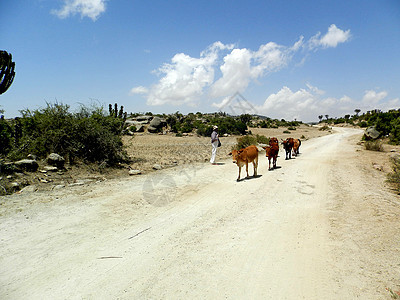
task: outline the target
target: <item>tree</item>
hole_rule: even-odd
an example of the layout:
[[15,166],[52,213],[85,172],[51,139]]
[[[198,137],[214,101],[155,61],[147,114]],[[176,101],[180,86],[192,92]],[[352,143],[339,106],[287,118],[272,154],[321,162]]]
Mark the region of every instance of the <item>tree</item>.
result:
[[328,121],[329,115],[326,114],[325,116]]
[[356,114],[357,117],[358,115],[359,114],[361,110],[360,109],[355,109],[354,111]]
[[321,122],[323,118],[323,115],[319,115],[318,117],[320,121]]
[[12,55],[8,53],[5,51],[0,51],[0,94],[2,94],[6,92],[11,85],[14,79],[15,73],[14,68],[15,70],[15,62],[12,61]]

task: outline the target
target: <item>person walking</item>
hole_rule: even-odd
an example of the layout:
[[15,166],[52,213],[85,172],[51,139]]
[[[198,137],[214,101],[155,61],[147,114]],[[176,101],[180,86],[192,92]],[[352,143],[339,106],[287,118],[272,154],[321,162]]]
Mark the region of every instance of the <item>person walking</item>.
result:
[[214,125],[213,127],[213,131],[211,135],[212,153],[210,161],[211,164],[216,165],[215,161],[216,157],[216,154],[219,142],[218,129],[218,127]]

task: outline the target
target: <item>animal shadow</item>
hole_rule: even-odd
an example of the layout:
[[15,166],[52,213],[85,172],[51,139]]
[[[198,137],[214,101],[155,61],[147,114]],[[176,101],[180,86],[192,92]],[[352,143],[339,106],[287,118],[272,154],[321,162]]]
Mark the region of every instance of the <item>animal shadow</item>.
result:
[[256,179],[262,177],[262,175],[258,175],[254,176],[251,176],[247,177],[247,176],[236,181],[239,182],[243,182],[241,181]]
[[272,171],[282,168],[281,166],[277,166],[274,168],[272,168],[267,171]]

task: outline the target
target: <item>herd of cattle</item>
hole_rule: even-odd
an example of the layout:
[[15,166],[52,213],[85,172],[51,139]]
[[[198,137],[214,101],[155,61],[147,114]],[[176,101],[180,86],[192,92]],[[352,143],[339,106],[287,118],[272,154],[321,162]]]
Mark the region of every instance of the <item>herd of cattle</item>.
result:
[[[245,164],[246,166],[247,177],[249,177],[248,168],[248,163],[253,163],[254,171],[254,177],[257,176],[258,158],[258,154],[259,150],[254,144],[245,148],[238,150],[233,150],[228,155],[232,155],[233,163],[236,163],[239,168],[239,174],[237,180],[238,182],[240,179],[241,169]],[[266,151],[266,156],[269,162],[269,170],[277,168],[276,164],[279,151],[279,142],[277,138],[273,137],[269,141],[269,145],[261,147]],[[299,153],[299,148],[301,144],[300,139],[288,138],[286,140],[282,140],[282,144],[285,151],[286,157],[285,159],[291,159],[292,155],[297,156]],[[271,166],[271,159],[272,161],[272,169]]]

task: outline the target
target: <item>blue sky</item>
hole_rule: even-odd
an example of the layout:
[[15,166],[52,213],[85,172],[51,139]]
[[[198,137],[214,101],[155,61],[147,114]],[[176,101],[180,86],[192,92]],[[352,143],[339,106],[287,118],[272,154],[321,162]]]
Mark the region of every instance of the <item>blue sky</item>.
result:
[[123,105],[128,112],[182,113],[226,111],[230,113],[256,113],[279,119],[310,121],[317,121],[320,114],[336,117],[354,113],[356,107],[363,112],[374,109],[386,110],[400,107],[400,0],[273,1],[263,0],[235,1],[173,1],[83,0],[0,0],[0,49],[12,53],[16,66],[16,76],[10,89],[0,96],[0,109],[4,109],[6,118],[20,115],[19,110],[45,107],[47,102],[68,104],[74,109],[83,104],[97,103],[108,107],[108,102]]

